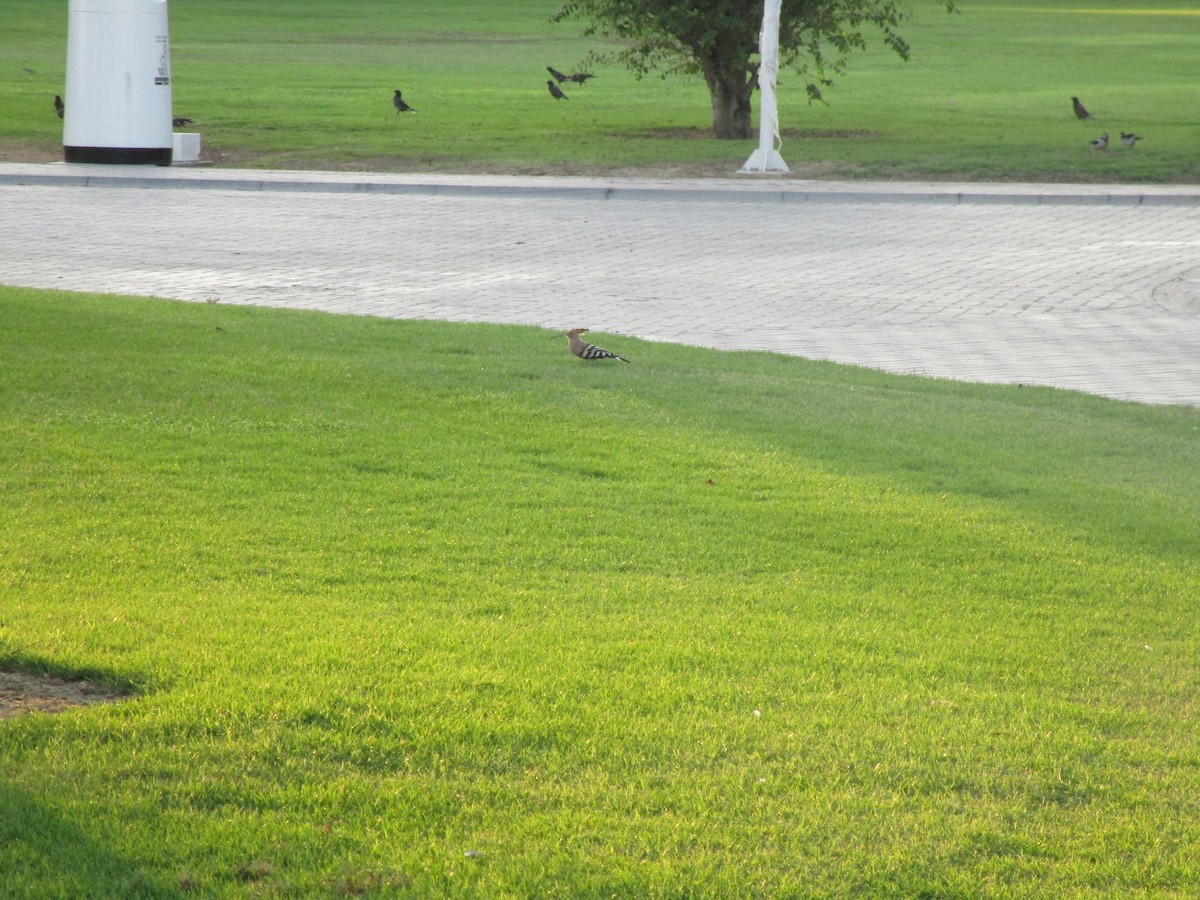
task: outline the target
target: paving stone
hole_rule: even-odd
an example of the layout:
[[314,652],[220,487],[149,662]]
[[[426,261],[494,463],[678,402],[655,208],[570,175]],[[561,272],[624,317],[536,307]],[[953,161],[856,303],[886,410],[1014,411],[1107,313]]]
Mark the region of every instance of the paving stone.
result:
[[0,283],[381,316],[529,324],[558,329],[574,326],[715,348],[768,350],[910,373],[978,381],[1053,385],[1137,402],[1200,404],[1200,189],[1168,186],[904,185],[741,180],[669,182],[632,179],[488,178],[0,164]]

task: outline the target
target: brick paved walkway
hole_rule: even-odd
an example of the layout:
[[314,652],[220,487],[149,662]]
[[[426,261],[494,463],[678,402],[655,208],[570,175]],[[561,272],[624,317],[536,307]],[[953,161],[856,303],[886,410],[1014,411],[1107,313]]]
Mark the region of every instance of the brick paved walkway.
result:
[[1053,385],[1129,400],[1200,405],[1200,188],[1003,185],[898,185],[739,180],[660,182],[633,180],[404,176],[0,164],[0,283],[400,317],[572,326],[726,349],[762,349],[955,379]]

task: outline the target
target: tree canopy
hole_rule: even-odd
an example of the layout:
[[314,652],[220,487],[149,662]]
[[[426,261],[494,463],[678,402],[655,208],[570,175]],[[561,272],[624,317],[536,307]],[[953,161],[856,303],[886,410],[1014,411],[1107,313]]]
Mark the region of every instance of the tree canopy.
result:
[[[757,81],[759,38],[763,14],[763,0],[568,0],[552,20],[587,19],[584,34],[616,38],[626,43],[625,48],[610,54],[591,54],[592,61],[621,61],[639,78],[657,70],[664,77],[679,74],[702,74],[712,97],[713,126],[715,137],[735,139],[751,137],[751,97]],[[779,37],[780,67],[791,67],[811,77],[806,89],[810,99],[821,99],[820,87],[833,85],[832,76],[842,74],[849,54],[867,45],[866,30],[879,30],[884,43],[907,61],[911,48],[896,30],[912,13],[902,0],[782,0]],[[945,0],[947,10],[954,10],[954,0]]]

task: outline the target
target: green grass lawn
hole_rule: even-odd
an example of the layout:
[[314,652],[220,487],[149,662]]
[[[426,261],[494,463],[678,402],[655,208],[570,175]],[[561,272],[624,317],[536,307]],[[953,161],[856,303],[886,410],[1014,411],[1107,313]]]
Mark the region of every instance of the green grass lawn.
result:
[[583,364],[541,329],[410,322],[1,288],[0,309],[0,667],[85,676],[132,692],[123,703],[0,720],[0,870],[4,897],[449,895],[458,896],[1195,896],[1200,889],[1200,748],[1196,725],[1200,535],[1200,411],[1149,407],[1058,391],[908,378],[802,359],[599,338],[633,363]]
[[[557,173],[734,174],[758,143],[711,140],[708,93],[701,79],[636,80],[620,66],[598,67],[595,81],[571,91],[569,101],[555,103],[546,91],[546,64],[570,70],[601,44],[581,36],[582,23],[550,24],[558,2],[452,0],[438,4],[296,0],[284,6],[260,0],[206,0],[176,4],[170,9],[174,111],[196,119],[206,157],[224,165],[352,170]],[[1200,80],[1200,14],[1188,0],[1008,3],[962,2],[960,14],[947,15],[936,0],[916,0],[916,18],[901,31],[914,48],[909,64],[879,46],[851,58],[848,74],[826,93],[830,105],[808,105],[802,76],[784,71],[779,99],[785,161],[801,176],[1196,182],[1200,128],[1191,99]],[[52,110],[52,95],[64,92],[67,9],[38,0],[6,0],[0,50],[0,160],[61,160],[62,130]],[[398,118],[389,103],[397,87],[420,113]],[[1079,123],[1071,113],[1070,96],[1080,95],[1097,120]],[[1115,146],[1123,129],[1145,138],[1132,152]],[[1114,149],[1095,153],[1088,143],[1102,131],[1112,134]]]

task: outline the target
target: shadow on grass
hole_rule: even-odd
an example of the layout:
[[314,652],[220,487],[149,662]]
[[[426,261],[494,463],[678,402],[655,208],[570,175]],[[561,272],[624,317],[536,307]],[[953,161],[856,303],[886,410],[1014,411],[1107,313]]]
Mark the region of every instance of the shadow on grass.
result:
[[142,687],[132,679],[109,670],[96,667],[88,667],[72,666],[18,650],[6,652],[0,646],[0,672],[19,673],[55,678],[66,681],[87,681],[103,687],[112,693],[122,696],[133,696],[144,692]]
[[7,885],[32,890],[33,895],[51,897],[113,897],[146,898],[182,896],[177,886],[168,887],[137,868],[135,864],[116,853],[79,824],[66,818],[25,792],[11,785],[0,783],[0,869]]

